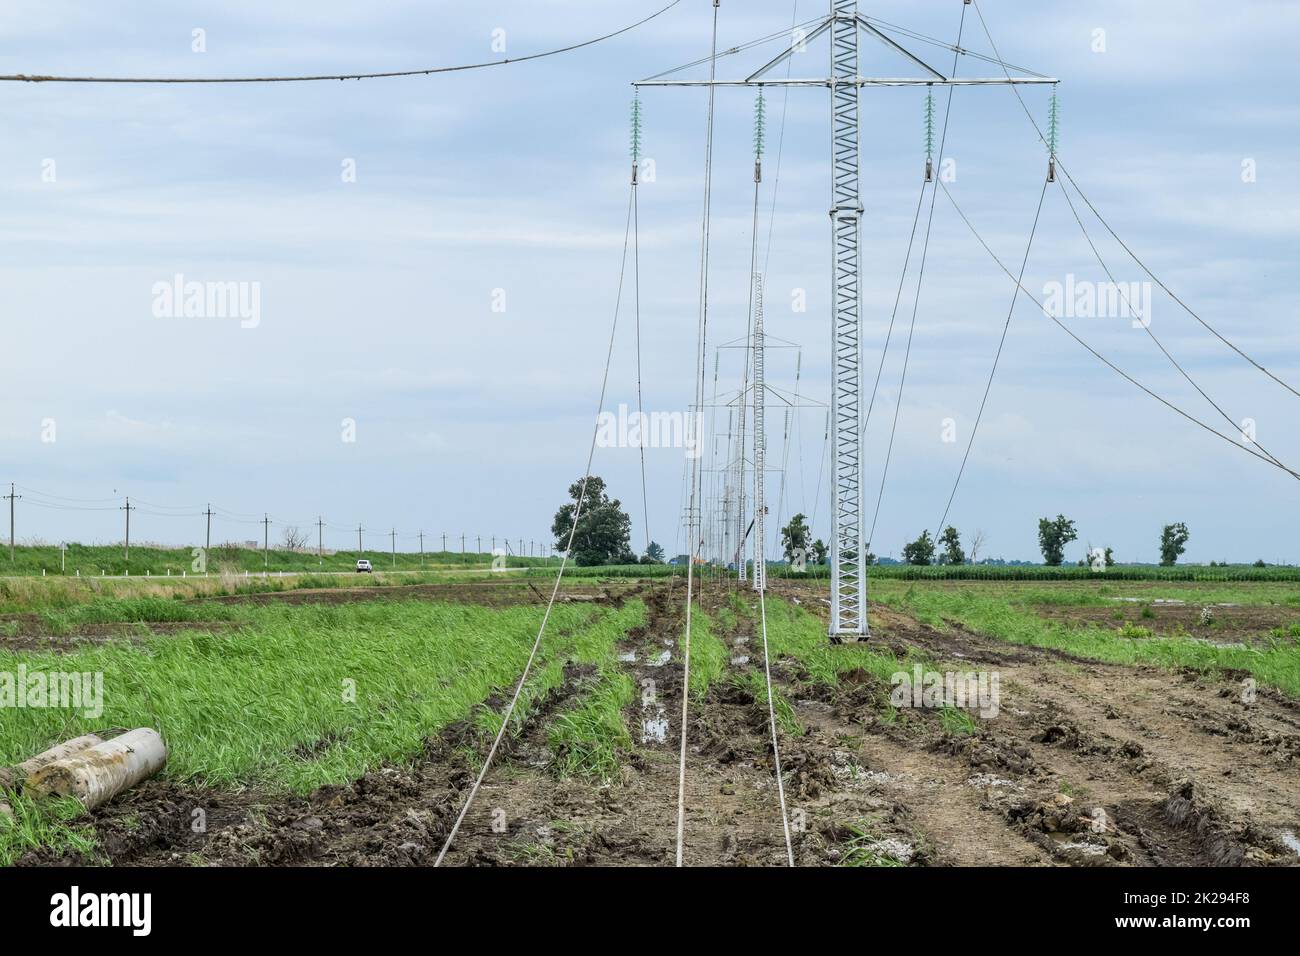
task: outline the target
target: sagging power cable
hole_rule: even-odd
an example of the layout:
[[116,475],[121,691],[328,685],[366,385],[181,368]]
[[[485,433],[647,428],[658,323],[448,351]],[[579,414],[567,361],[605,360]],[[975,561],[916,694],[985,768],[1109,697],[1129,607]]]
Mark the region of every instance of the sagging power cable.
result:
[[[1239,423],[1230,416],[1215,399],[1211,397],[1171,353],[1151,328],[1150,316],[1138,316],[1135,324],[1139,325],[1171,364],[1180,374],[1219,414],[1232,428],[1240,428]],[[1137,315],[1122,284],[1118,283],[1093,240],[1070,196],[1069,191],[1062,182],[1061,187],[1062,193],[1071,212],[1093,254],[1113,288],[1117,290],[1123,304],[1130,314]],[[1278,465],[1284,464],[1257,440],[1253,444]]]
[[[1056,158],[1056,165],[1092,213],[1107,231],[1146,275],[1189,315],[1227,347],[1268,377],[1294,395],[1300,398],[1300,391],[1279,377],[1222,334],[1188,305],[1161,280],[1117,233],[1079,186],[1062,161]],[[1039,138],[1044,144],[1048,144],[1048,138],[1038,124],[1015,84],[1009,84],[1012,91]],[[986,37],[995,55],[1001,64],[999,51],[980,9],[978,0],[974,0],[974,6]],[[1011,78],[1003,63],[1003,71]]]
[[139,84],[234,84],[336,81],[424,76],[481,69],[546,58],[597,44],[629,32],[659,17],[680,4],[683,0],[673,0],[659,10],[627,26],[595,38],[546,51],[519,57],[457,65],[400,71],[388,71],[339,74],[205,78],[197,77],[127,77],[30,74],[14,74],[0,75],[0,81],[38,83]]
[[586,496],[599,434],[599,417],[604,407],[624,287],[633,217],[633,195],[630,192],[621,266],[608,348],[593,431],[584,475],[575,509],[567,542],[549,599],[529,655],[509,703],[502,717],[501,724],[475,781],[435,861],[435,868],[441,865],[477,795],[507,730],[517,704],[537,656],[571,552]]
[[982,397],[959,469],[939,523],[936,527],[936,536],[942,532],[967,464],[987,403],[999,365],[1018,298],[1023,286],[1024,277],[1046,197],[1048,182],[1045,178],[1022,261],[1009,308]]
[[[683,647],[683,670],[676,845],[676,866],[683,866],[685,807],[685,778],[688,731],[690,687],[690,643],[692,619],[692,599],[695,565],[702,543],[698,527],[700,491],[700,470],[697,455],[692,457],[690,494],[687,521],[688,564]],[[699,429],[698,420],[703,411],[706,365],[712,168],[716,86],[711,85],[716,77],[718,19],[720,0],[713,0],[710,67],[705,158],[704,208],[702,217],[699,313],[694,428]]]
[[[1236,448],[1300,480],[1300,473],[1280,464],[1262,453],[1240,443],[1236,439],[1224,434],[1163,397],[1120,368],[1078,335],[1050,310],[1022,284],[1018,283],[1024,296],[1034,303],[1042,313],[1087,351],[1117,374],[1149,396],[1184,418]],[[972,234],[1001,270],[1014,281],[1019,281],[992,249],[962,209],[945,185],[941,181],[940,186],[958,214]]]
[[[937,192],[932,186],[930,208],[919,262],[916,290],[889,440],[882,470],[878,496],[867,541],[868,547],[872,543],[877,525],[890,465],[902,403],[919,305],[933,223]],[[944,153],[955,87],[949,85],[938,155],[942,163]],[[963,3],[953,61],[952,73],[955,77],[961,54],[961,40],[964,32],[965,10],[966,4]],[[910,238],[899,287],[900,297],[911,252],[912,240]],[[876,395],[874,387],[872,397],[862,429],[864,433]],[[931,122],[932,111],[927,100],[927,123]],[[926,184],[923,180],[921,191],[923,201]],[[882,371],[885,357],[882,352],[880,367]],[[890,334],[895,320],[891,315]],[[914,240],[916,227],[914,220],[912,235]],[[896,297],[895,314],[899,305]],[[878,370],[877,387],[881,375]],[[921,201],[917,210],[919,215]]]

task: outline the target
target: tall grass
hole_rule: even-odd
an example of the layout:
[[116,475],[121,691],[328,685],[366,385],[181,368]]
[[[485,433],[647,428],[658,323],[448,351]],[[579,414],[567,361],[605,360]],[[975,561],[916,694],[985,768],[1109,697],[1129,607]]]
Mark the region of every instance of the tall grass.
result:
[[218,596],[249,595],[309,589],[341,589],[491,582],[504,585],[523,577],[524,571],[499,574],[481,569],[430,569],[396,573],[380,571],[373,574],[272,574],[214,573],[208,576],[107,578],[37,577],[0,578],[0,614],[29,612],[72,607],[80,604],[148,597],[181,600]]
[[[451,723],[473,717],[493,692],[507,693],[523,667],[541,619],[537,607],[499,609],[419,602],[363,602],[354,604],[262,607],[240,629],[220,635],[192,632],[148,639],[139,644],[114,643],[83,648],[68,654],[0,652],[0,671],[93,672],[104,674],[104,712],[98,719],[63,709],[6,709],[0,722],[0,765],[17,763],[62,740],[99,728],[149,726],[159,729],[171,749],[165,777],[200,785],[306,793],[323,784],[349,781],[386,762],[400,762],[421,752],[424,739]],[[553,608],[538,667],[521,702],[520,722],[539,698],[562,680],[566,661],[593,663],[610,658],[615,640],[644,617],[644,605],[631,601],[616,613],[590,605],[560,605]],[[0,829],[0,863],[23,839],[13,826]],[[487,723],[495,729],[501,717],[489,713]]]
[[1086,624],[1045,620],[1030,610],[1011,605],[1005,598],[964,590],[912,588],[881,598],[927,623],[941,628],[947,620],[957,621],[981,633],[1014,643],[1059,649],[1086,658],[1125,664],[1152,664],[1172,669],[1189,668],[1209,672],[1236,670],[1248,672],[1262,684],[1300,697],[1300,642],[1277,640],[1264,647],[1222,647],[1185,637],[1151,637],[1134,628],[1125,631]]
[[838,681],[839,675],[860,669],[888,683],[893,674],[909,668],[915,659],[910,656],[901,660],[893,654],[868,645],[856,643],[833,645],[828,640],[825,624],[802,608],[770,595],[766,599],[769,651],[774,661],[782,657],[792,657],[801,663],[814,683],[833,687]]
[[729,659],[729,650],[716,633],[717,623],[707,614],[697,609],[692,612],[692,623],[690,639],[691,663],[688,688],[693,695],[701,697],[706,694],[709,688],[725,672]]

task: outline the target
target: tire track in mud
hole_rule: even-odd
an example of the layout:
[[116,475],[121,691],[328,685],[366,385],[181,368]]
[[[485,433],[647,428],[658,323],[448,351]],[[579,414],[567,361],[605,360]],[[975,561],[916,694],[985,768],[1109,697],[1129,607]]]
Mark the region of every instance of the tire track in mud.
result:
[[[833,749],[832,770],[840,786],[810,803],[812,812],[829,811],[830,833],[859,820],[875,832],[876,840],[905,848],[905,863],[923,853],[923,862],[933,865],[981,866],[1046,864],[1050,857],[1009,830],[1007,820],[990,804],[991,776],[985,773],[983,780],[960,759],[926,750],[879,727],[855,727],[838,716],[835,709],[816,707],[817,701],[802,701],[795,710],[819,745]],[[822,848],[822,855],[839,858],[834,846]],[[800,862],[821,862],[816,855]],[[856,747],[849,743],[856,730]],[[998,779],[996,786],[1010,785]]]
[[[680,643],[684,629],[683,590],[651,587],[641,595],[647,603],[647,624],[628,634],[618,645],[622,667],[636,685],[637,697],[624,715],[635,744],[616,781],[558,780],[541,767],[519,774],[506,765],[490,774],[482,792],[500,794],[508,814],[516,814],[518,841],[511,843],[488,839],[481,831],[448,856],[448,862],[506,863],[515,862],[633,865],[674,865],[682,682]],[[767,716],[750,694],[723,676],[701,701],[691,702],[688,739],[684,855],[685,865],[778,865],[784,861],[784,843],[769,748],[765,743]],[[518,840],[534,840],[537,844],[521,855]],[[569,793],[569,799],[558,803],[546,794]],[[737,634],[718,635],[733,646]]]
[[[1281,842],[1281,834],[1300,823],[1300,738],[1296,734],[1296,702],[1262,690],[1249,705],[1232,679],[1088,661],[1044,649],[1003,644],[957,627],[942,634],[884,608],[876,616],[887,639],[899,640],[958,670],[996,669],[1002,677],[1001,711],[968,741],[952,741],[949,748],[992,765],[1000,781],[994,803],[1025,837],[1050,852],[1058,862],[1078,865],[1117,862],[1163,865],[1297,864],[1300,859]],[[990,754],[1020,754],[1030,772],[1005,773],[1005,761],[987,759]]]

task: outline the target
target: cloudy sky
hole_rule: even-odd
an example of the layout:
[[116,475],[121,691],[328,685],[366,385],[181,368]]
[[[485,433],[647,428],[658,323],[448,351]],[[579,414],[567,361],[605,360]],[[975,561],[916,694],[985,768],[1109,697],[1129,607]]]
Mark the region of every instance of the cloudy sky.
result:
[[[0,350],[0,479],[20,484],[19,539],[118,541],[121,494],[141,503],[132,538],[180,543],[201,540],[205,503],[221,509],[214,538],[256,538],[263,511],[281,525],[327,520],[327,546],[353,547],[359,521],[385,549],[388,531],[543,540],[567,485],[583,472],[617,290],[628,195],[630,82],[708,54],[710,3],[686,0],[660,19],[607,43],[546,60],[441,76],[340,83],[209,86],[0,85],[0,301],[5,335]],[[981,6],[1004,58],[1061,79],[1061,158],[1113,226],[1187,304],[1267,367],[1294,384],[1299,195],[1293,75],[1300,5],[1266,0],[1049,3],[986,0]],[[1192,531],[1186,560],[1298,560],[1294,479],[1190,424],[1117,377],[1022,298],[950,521],[968,534],[983,528],[990,556],[1035,558],[1037,518],[1061,512],[1077,520],[1082,547],[1112,545],[1119,560],[1155,560],[1161,525],[1184,520]],[[297,4],[16,0],[0,10],[0,73],[215,76],[396,70],[495,59],[494,40],[515,57],[608,33],[664,5],[658,0],[539,0]],[[895,407],[899,421],[873,549],[887,555],[940,518],[981,398],[1013,290],[940,193],[902,398],[900,348],[889,351],[866,452],[867,513],[873,512]],[[769,356],[769,378],[790,391],[797,360],[808,400],[829,400],[829,97],[823,88],[771,94],[761,235],[772,234],[766,281],[768,332],[800,345]],[[656,175],[640,187],[642,359],[647,410],[681,411],[693,396],[706,96],[701,89],[646,90],[644,143]],[[949,188],[996,253],[1018,265],[1043,183],[1046,155],[1011,91],[996,87],[956,90],[945,153],[957,175]],[[865,344],[869,391],[889,322],[924,167],[921,88],[866,90],[863,101]],[[718,93],[709,344],[710,392],[715,347],[745,335],[752,208],[751,90]],[[1151,329],[1234,421],[1252,419],[1257,440],[1291,467],[1300,466],[1300,400],[1250,367],[1157,290],[1150,305]],[[785,467],[781,517],[803,510],[830,536],[823,411],[812,406],[791,417],[770,413],[769,456]],[[1133,376],[1222,431],[1230,428],[1127,318],[1077,316],[1064,321]],[[1056,185],[1049,188],[1025,286],[1105,280]],[[185,281],[256,284],[258,318],[158,315],[157,285]],[[728,48],[825,13],[825,0],[723,0],[719,45]],[[681,550],[683,452],[648,451],[649,532],[671,551]],[[953,41],[963,9],[959,0],[864,4],[864,13]],[[594,468],[634,513],[634,547],[645,547],[637,450],[599,448]],[[622,312],[606,407],[636,403],[632,313]],[[1092,220],[1100,251],[1119,281],[1146,279]],[[772,44],[719,61],[720,76],[743,76],[778,51]],[[863,73],[912,75],[880,45],[864,44]],[[828,51],[814,43],[792,68],[796,76],[825,75]],[[740,351],[721,350],[719,395],[737,389]],[[906,285],[894,345],[910,324],[914,273]],[[1027,107],[1045,123],[1048,91],[1026,88]],[[969,7],[963,45],[989,50]],[[904,41],[946,70],[952,54]],[[964,58],[961,73],[996,76],[995,66]]]

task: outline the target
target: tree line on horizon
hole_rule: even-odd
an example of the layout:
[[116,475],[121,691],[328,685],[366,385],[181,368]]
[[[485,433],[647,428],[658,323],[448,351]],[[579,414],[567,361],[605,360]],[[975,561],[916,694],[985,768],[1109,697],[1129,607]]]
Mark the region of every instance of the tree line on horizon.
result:
[[[568,487],[569,500],[558,509],[551,527],[557,553],[565,552],[572,534],[571,558],[580,566],[643,564],[664,564],[664,549],[651,539],[644,554],[637,556],[630,546],[631,518],[623,509],[621,500],[609,497],[604,480],[592,474],[587,481],[585,498],[581,478]],[[902,563],[915,566],[977,564],[988,537],[982,529],[973,532],[966,547],[957,528],[949,524],[936,539],[927,529],[902,547]],[[814,538],[804,513],[796,513],[780,531],[782,556],[787,563],[828,564],[829,548],[821,538]],[[1066,546],[1078,540],[1076,522],[1059,513],[1055,518],[1043,517],[1038,520],[1038,542],[1045,566],[1058,567],[1064,564]],[[1174,522],[1162,527],[1159,544],[1161,566],[1173,567],[1184,552],[1191,535],[1185,522]],[[1089,549],[1077,565],[1101,570],[1117,564],[1111,547]],[[881,562],[869,549],[865,559],[868,566]],[[583,498],[576,531],[572,530],[580,498]],[[1254,562],[1256,567],[1267,566],[1262,559]],[[983,563],[1003,563],[985,558]],[[1230,564],[1211,561],[1210,566]]]

